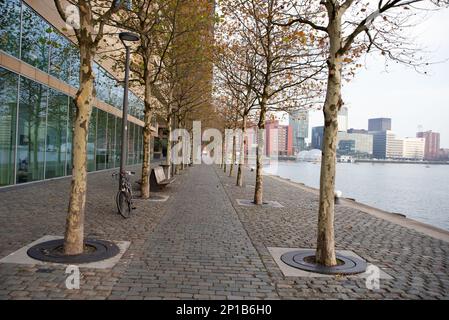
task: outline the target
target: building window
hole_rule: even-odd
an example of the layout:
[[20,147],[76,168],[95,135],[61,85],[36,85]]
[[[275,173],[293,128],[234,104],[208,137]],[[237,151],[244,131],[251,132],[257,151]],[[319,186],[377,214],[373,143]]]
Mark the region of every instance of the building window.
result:
[[31,80],[21,77],[20,84],[19,121],[18,130],[19,142],[18,140],[16,161],[17,172],[16,181],[19,183],[34,181],[44,179],[45,143],[46,137],[46,115],[47,97],[48,91],[46,87]]
[[74,122],[76,113],[76,109],[75,104],[73,98],[69,98],[69,108],[68,112],[69,112],[67,136],[67,143],[65,148],[67,161],[66,162],[66,174],[71,176],[72,172],[72,146],[73,138]]
[[121,157],[122,133],[122,118],[117,118],[116,125],[116,149],[117,151],[115,155],[115,165],[116,167],[120,166]]
[[97,138],[97,108],[93,108],[91,115],[91,117],[89,123],[88,137],[87,150],[87,162],[88,170],[89,172],[97,170],[96,165],[96,156],[97,142],[96,144]]
[[31,65],[43,71],[48,73],[50,35],[52,32],[52,27],[31,9],[27,6],[23,4],[22,23],[22,31],[21,54],[21,59]]
[[118,165],[116,163],[115,165],[116,144],[116,118],[113,114],[108,114],[108,123],[107,150],[107,168],[113,168]]
[[45,179],[49,178],[65,176],[66,160],[67,156],[66,152],[67,146],[67,142],[68,111],[68,96],[57,91],[50,89],[49,94],[47,114],[46,145],[46,152],[45,159],[46,163],[45,170]]
[[67,83],[73,83],[78,87],[78,81],[73,80],[78,79],[79,69],[79,53],[77,48],[67,39],[56,31],[52,29],[52,33],[50,35],[50,59],[49,74]]
[[20,25],[21,5],[20,0],[0,0],[0,49],[15,57],[19,57],[20,47]]
[[134,123],[130,122],[128,122],[128,153],[127,164],[130,165],[134,164],[135,162],[135,158],[134,160],[135,155],[134,144],[134,131],[135,127]]
[[106,168],[107,143],[107,127],[108,117],[107,113],[101,110],[97,110],[97,126],[96,149],[96,170],[102,170]]
[[18,76],[15,74],[5,69],[0,68],[0,75],[1,79],[0,84],[0,186],[10,185],[14,183],[14,161],[16,138],[17,104]]

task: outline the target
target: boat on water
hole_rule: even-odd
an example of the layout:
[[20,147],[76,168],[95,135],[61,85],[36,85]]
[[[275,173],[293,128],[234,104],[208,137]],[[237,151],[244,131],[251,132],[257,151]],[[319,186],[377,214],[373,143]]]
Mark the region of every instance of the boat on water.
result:
[[350,156],[343,155],[338,158],[337,157],[337,162],[344,163],[355,163],[355,159],[351,156]]

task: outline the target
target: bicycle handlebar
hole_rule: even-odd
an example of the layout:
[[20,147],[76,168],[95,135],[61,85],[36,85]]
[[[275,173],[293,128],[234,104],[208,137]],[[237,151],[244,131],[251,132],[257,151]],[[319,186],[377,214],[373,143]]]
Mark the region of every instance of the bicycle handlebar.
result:
[[[125,174],[128,175],[135,175],[135,171],[125,171]],[[116,176],[119,175],[119,172],[116,172],[112,173],[112,176]]]

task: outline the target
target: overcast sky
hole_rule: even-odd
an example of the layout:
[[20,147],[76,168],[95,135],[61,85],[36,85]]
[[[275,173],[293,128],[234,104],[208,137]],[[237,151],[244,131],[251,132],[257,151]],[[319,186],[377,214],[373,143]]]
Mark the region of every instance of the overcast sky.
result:
[[[385,60],[378,56],[372,56],[368,58],[366,67],[360,70],[355,78],[343,88],[343,98],[349,109],[349,127],[367,129],[368,119],[376,117],[392,117],[392,130],[397,133],[399,137],[414,137],[420,125],[425,131],[432,130],[441,133],[441,147],[449,148],[449,61],[444,60],[449,59],[449,9],[434,13],[424,22],[415,28],[414,33],[417,37],[417,41],[428,49],[430,61],[446,61],[442,63],[430,66],[428,76],[420,74],[410,68],[395,65],[389,68],[387,74],[384,64]],[[310,127],[322,125],[322,112],[313,112],[311,116]]]

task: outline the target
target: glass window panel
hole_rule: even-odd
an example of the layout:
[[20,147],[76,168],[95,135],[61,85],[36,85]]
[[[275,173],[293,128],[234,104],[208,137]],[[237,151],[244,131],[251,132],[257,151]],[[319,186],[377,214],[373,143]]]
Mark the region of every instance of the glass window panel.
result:
[[66,155],[67,159],[66,172],[67,176],[72,174],[72,144],[74,125],[76,113],[76,108],[75,103],[73,98],[69,98],[69,115],[68,124],[67,139],[67,143],[65,147]]
[[97,112],[98,121],[97,119],[97,126],[96,149],[96,170],[102,170],[106,168],[107,143],[107,113],[99,109]]
[[22,40],[21,59],[26,62],[43,71],[48,72],[50,34],[52,29],[48,23],[39,16],[31,9],[25,5],[23,5]]
[[134,139],[135,145],[135,164],[140,163],[140,142],[141,138],[140,131],[141,127],[136,124],[135,125],[135,135]]
[[31,80],[21,77],[20,84],[19,122],[18,131],[17,160],[17,175],[16,179],[17,183],[41,180],[44,178],[44,168],[46,120],[47,88]]
[[114,162],[116,150],[115,135],[116,118],[113,114],[108,114],[108,125],[107,146],[107,168],[114,168],[115,166]]
[[140,127],[140,138],[139,145],[140,149],[139,158],[139,163],[142,163],[143,159],[143,127]]
[[128,122],[128,154],[127,165],[131,165],[134,164],[134,123],[130,122]]
[[136,103],[134,94],[130,91],[128,93],[128,114],[133,115],[135,114],[135,103]]
[[0,186],[14,184],[14,157],[15,151],[16,129],[17,95],[18,75],[0,67]]
[[19,57],[20,35],[20,16],[21,4],[20,0],[0,0],[0,49],[12,55],[12,56]]
[[121,153],[122,137],[122,118],[117,118],[116,121],[116,149],[117,151],[115,155],[115,166],[118,167],[120,166]]
[[104,72],[102,68],[97,64],[99,63],[94,62],[93,65],[93,70],[95,77],[95,85],[96,97],[99,99],[104,101],[104,94],[103,90]]
[[87,162],[88,170],[89,172],[97,170],[96,166],[97,138],[97,119],[99,110],[97,108],[93,108],[89,124],[88,136],[87,153]]
[[71,48],[68,51],[67,57],[68,61],[69,71],[69,76],[68,83],[74,87],[77,88],[79,87],[79,83],[80,63],[80,58],[78,48],[73,44],[71,44]]
[[[57,32],[54,29],[50,35],[50,60],[49,73],[53,76],[59,79],[68,83],[70,82],[72,62],[78,58],[78,51],[76,47],[66,38],[62,35]],[[76,76],[78,73],[76,71]]]
[[66,95],[54,90],[49,89],[49,94],[47,114],[47,123],[46,158],[45,179],[63,176],[65,175],[66,157],[67,134],[68,116],[68,98]]
[[115,83],[112,89],[112,95],[111,97],[112,101],[112,105],[119,109],[120,110],[122,110],[123,102],[123,96],[124,90],[122,86],[117,83]]

